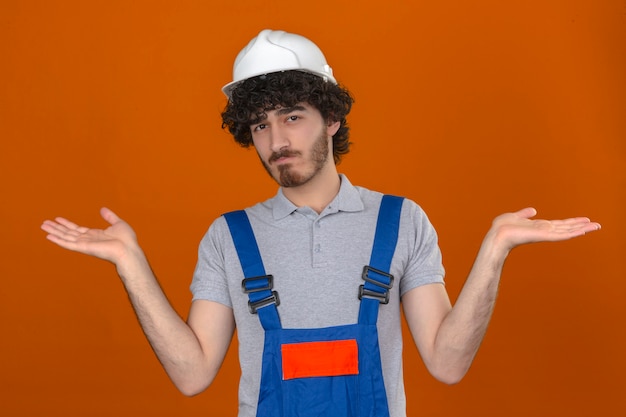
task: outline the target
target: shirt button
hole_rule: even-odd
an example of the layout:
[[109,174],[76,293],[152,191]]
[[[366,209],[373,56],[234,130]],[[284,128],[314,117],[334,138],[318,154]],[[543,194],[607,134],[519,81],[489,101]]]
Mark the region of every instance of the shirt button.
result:
[[315,253],[317,253],[321,252],[321,248],[320,244],[316,244],[314,250]]

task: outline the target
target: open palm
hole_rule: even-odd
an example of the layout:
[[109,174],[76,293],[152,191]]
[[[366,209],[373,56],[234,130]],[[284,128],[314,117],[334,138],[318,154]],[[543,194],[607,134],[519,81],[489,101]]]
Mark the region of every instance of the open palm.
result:
[[591,222],[587,217],[578,217],[560,220],[552,220],[532,219],[537,213],[534,208],[526,208],[514,213],[507,213],[494,218],[492,230],[496,233],[496,238],[509,250],[517,246],[524,244],[545,241],[558,241],[570,239],[600,229],[599,223]]
[[136,236],[132,228],[112,211],[103,207],[100,212],[102,217],[111,225],[105,229],[92,229],[78,225],[60,216],[53,221],[47,220],[42,224],[41,228],[48,233],[47,238],[63,248],[93,256],[118,264],[129,252],[138,247]]

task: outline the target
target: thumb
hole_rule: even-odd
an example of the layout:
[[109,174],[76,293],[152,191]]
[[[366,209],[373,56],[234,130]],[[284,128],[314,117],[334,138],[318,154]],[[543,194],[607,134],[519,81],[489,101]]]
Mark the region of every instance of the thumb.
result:
[[105,207],[104,207],[100,209],[100,213],[103,219],[109,223],[109,224],[113,225],[117,223],[122,220],[113,212],[113,211]]
[[527,207],[515,213],[517,215],[523,218],[528,219],[529,219],[537,215],[537,211],[535,208],[531,207]]

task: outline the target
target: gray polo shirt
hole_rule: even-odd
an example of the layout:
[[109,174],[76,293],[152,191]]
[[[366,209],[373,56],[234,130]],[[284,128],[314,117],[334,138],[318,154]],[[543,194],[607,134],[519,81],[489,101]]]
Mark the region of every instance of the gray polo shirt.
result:
[[[354,186],[342,174],[340,192],[320,215],[308,207],[297,207],[288,200],[280,189],[275,197],[246,209],[255,234],[266,272],[274,276],[274,288],[279,294],[281,303],[278,310],[283,328],[315,328],[357,323],[359,309],[358,288],[362,283],[361,274],[363,267],[369,263],[380,202],[383,194]],[[390,270],[395,279],[389,304],[380,306],[378,325],[383,373],[390,409],[390,417],[402,417],[406,416],[402,364],[402,338],[400,317],[400,299],[403,294],[418,286],[433,283],[443,283],[444,271],[435,231],[422,209],[408,198],[403,204],[398,242]],[[239,417],[255,417],[258,398],[264,334],[257,315],[250,314],[247,304],[248,299],[241,289],[243,274],[225,219],[220,216],[210,227],[200,244],[198,261],[191,286],[194,301],[200,299],[214,301],[233,308],[237,329],[241,375],[239,391]]]

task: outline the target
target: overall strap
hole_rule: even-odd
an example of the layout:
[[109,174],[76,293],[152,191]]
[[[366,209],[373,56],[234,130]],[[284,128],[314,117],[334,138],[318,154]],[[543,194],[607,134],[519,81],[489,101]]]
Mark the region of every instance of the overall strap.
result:
[[263,263],[254,234],[247,215],[243,209],[224,214],[234,243],[245,278],[242,282],[242,290],[248,294],[250,312],[254,314],[258,313],[262,325],[265,330],[280,329],[281,325],[278,312],[276,307],[279,303],[277,291],[272,291],[273,283],[273,275],[266,275]]
[[364,284],[360,286],[359,295],[361,302],[359,314],[359,324],[376,324],[380,304],[387,304],[389,300],[389,291],[393,285],[393,276],[389,273],[398,238],[401,211],[404,198],[385,194],[382,199],[379,211],[370,264],[364,267],[363,274]]

